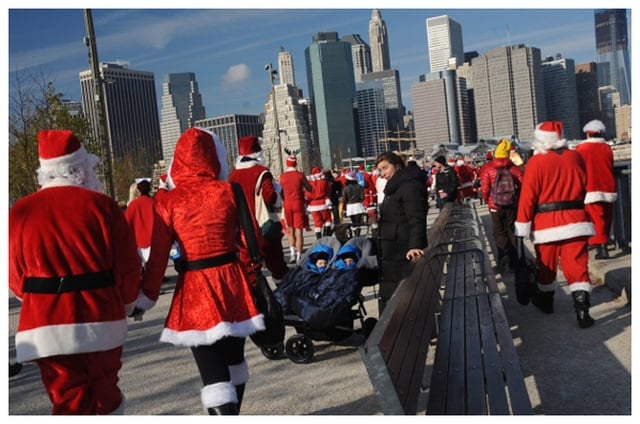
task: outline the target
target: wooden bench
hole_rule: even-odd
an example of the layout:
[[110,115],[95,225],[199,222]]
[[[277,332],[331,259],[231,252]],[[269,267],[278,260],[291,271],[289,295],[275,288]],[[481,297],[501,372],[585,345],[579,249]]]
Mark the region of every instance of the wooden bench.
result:
[[[425,257],[416,263],[412,274],[402,282],[388,303],[378,323],[361,349],[361,354],[384,414],[416,414],[420,394],[427,390],[426,414],[450,414],[463,415],[486,414],[532,414],[532,409],[495,279],[485,249],[483,233],[474,207],[469,205],[447,204],[428,232],[429,247],[425,251]],[[430,342],[436,344],[430,382],[426,388],[423,384]]]

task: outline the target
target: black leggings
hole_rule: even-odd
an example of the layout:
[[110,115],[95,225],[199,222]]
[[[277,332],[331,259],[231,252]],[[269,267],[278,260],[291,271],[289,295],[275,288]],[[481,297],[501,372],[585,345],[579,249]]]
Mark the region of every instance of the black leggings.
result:
[[226,337],[211,345],[207,345],[191,347],[192,352],[200,373],[204,386],[222,382],[231,382],[229,366],[241,364],[244,360],[244,352],[245,338],[233,337]]

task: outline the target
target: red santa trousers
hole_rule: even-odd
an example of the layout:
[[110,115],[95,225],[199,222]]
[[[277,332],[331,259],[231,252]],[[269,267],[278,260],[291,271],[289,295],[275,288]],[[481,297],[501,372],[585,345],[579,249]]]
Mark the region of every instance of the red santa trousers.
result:
[[609,240],[609,235],[612,223],[613,209],[613,204],[608,202],[597,202],[593,203],[589,203],[585,204],[585,211],[594,225],[595,235],[588,239],[588,244],[590,245],[607,244]]
[[38,359],[37,363],[39,367],[43,384],[53,405],[52,415],[104,415],[112,413],[118,409],[124,400],[123,396],[118,386],[118,373],[122,365],[121,358],[123,349],[122,346],[106,351],[53,356]]
[[332,222],[332,217],[330,209],[311,212],[312,217],[314,226],[317,229],[321,229],[325,225],[330,225]]
[[[540,290],[545,291],[543,286],[547,286],[549,291],[553,290],[553,284],[556,279],[559,263],[561,263],[563,273],[571,291],[578,289],[590,291],[590,278],[588,272],[588,262],[587,237],[579,237],[566,240],[541,244],[535,244],[535,248],[538,268],[537,279]],[[572,284],[577,284],[574,288],[570,288]]]

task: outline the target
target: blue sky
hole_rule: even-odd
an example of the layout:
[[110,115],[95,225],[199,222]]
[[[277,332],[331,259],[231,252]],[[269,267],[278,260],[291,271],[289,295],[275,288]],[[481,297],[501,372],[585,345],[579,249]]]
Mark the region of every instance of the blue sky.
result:
[[[31,5],[9,0],[8,17],[8,80],[10,89],[16,73],[41,70],[67,98],[80,100],[78,72],[89,69],[82,7],[91,7],[100,61],[126,61],[132,69],[154,72],[159,102],[163,77],[166,73],[195,72],[208,117],[234,113],[256,114],[263,111],[270,87],[268,74],[264,68],[268,62],[277,67],[277,57],[281,45],[293,54],[297,85],[308,95],[304,53],[316,32],[337,31],[340,36],[357,33],[368,43],[368,28],[373,2],[304,2],[310,9],[292,9],[299,3],[277,1],[268,5],[278,9],[196,9],[211,7],[209,3],[183,3],[188,9],[153,9],[159,7],[176,7],[177,3],[166,5],[162,2],[108,3],[109,10],[94,2],[61,3],[58,7],[66,9],[37,9],[43,5]],[[400,72],[403,101],[410,110],[410,88],[420,74],[427,73],[429,68],[425,20],[430,17],[446,14],[461,23],[465,51],[484,52],[503,45],[521,43],[540,48],[544,56],[559,53],[580,63],[596,60],[593,9],[571,9],[568,2],[564,9],[504,9],[505,5],[495,4],[494,8],[474,9],[463,7],[465,2],[449,1],[454,9],[413,9],[401,2],[376,2],[386,23],[389,39],[392,67]],[[542,7],[562,7],[562,2],[536,2]],[[584,6],[598,7],[597,2],[583,1]],[[617,7],[632,7],[628,2],[618,2]],[[243,2],[241,7],[253,7]],[[133,5],[139,9],[124,9]],[[481,5],[492,7],[490,2]]]

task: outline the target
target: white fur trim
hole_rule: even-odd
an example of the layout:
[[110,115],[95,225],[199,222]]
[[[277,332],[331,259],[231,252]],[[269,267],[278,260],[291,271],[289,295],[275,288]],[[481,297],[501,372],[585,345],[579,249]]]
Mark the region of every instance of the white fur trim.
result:
[[[235,166],[236,169],[245,169],[249,168],[258,164],[264,165],[265,161],[264,156],[264,152],[260,151],[249,155],[240,156],[236,159]],[[256,160],[246,161],[241,161],[243,157],[248,157]]]
[[551,284],[543,284],[537,283],[537,288],[542,292],[554,292],[557,284],[558,283],[554,280]]
[[227,336],[242,337],[246,337],[254,333],[265,329],[264,319],[262,313],[250,319],[240,322],[223,322],[219,323],[214,327],[204,331],[200,330],[191,330],[179,331],[167,328],[163,329],[159,341],[189,347],[193,346],[210,345]]
[[157,302],[150,299],[141,291],[139,292],[138,298],[136,302],[136,307],[137,307],[146,311],[147,311],[154,307],[156,303]]
[[586,204],[599,202],[603,202],[612,203],[616,201],[618,196],[618,193],[611,193],[599,191],[595,191],[591,192],[587,192],[584,202]]
[[464,188],[465,188],[473,186],[473,181],[469,182],[464,183],[459,187]]
[[101,322],[67,324],[46,326],[18,332],[15,337],[16,351],[16,361],[25,362],[36,359],[58,355],[62,355],[110,350],[123,345],[125,341],[127,330],[127,322],[125,318],[121,320]]
[[605,126],[603,122],[599,120],[590,120],[583,128],[583,132],[586,133],[589,131],[594,132],[598,132],[602,133],[606,130]]
[[549,150],[561,148],[567,146],[567,140],[563,138],[564,139],[558,139],[557,134],[553,132],[540,131],[536,130],[536,139],[532,142],[532,146],[534,150],[538,153],[546,154]]
[[541,244],[570,239],[583,236],[593,236],[595,233],[593,223],[589,222],[578,222],[560,226],[552,227],[542,230],[533,231],[531,235],[531,239],[534,244]]
[[109,415],[124,415],[124,413],[126,405],[126,398],[123,392],[121,390],[121,402],[119,406],[113,411],[108,414]]
[[88,153],[84,147],[81,144],[79,149],[70,154],[54,158],[49,159],[45,159],[39,158],[40,167],[44,170],[55,170],[62,165],[71,166],[79,164],[88,159]]
[[310,212],[314,212],[331,209],[331,205],[329,204],[328,206],[325,202],[325,204],[319,205],[309,205],[306,209]]
[[514,232],[516,236],[524,237],[528,237],[530,235],[531,231],[531,221],[527,222],[515,222],[515,227]]
[[205,411],[209,408],[220,406],[229,403],[238,403],[236,388],[231,382],[219,382],[203,387],[201,391],[201,401]]
[[606,140],[603,138],[588,138],[584,140],[579,144],[588,143],[606,143]]
[[241,363],[236,365],[232,365],[228,366],[232,385],[238,385],[245,384],[249,379],[249,369],[246,360]]
[[592,284],[588,282],[574,282],[572,283],[568,283],[568,287],[570,292],[573,293],[573,292],[581,290],[586,291],[590,293],[592,289]]

